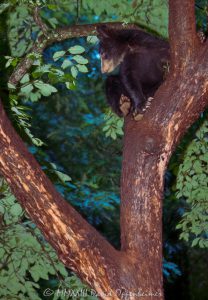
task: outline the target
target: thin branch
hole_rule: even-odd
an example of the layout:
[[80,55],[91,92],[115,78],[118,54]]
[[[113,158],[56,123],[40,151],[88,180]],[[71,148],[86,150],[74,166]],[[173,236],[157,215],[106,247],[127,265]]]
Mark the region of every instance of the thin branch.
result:
[[169,35],[171,50],[171,59],[173,68],[181,67],[181,66],[190,62],[190,58],[196,53],[200,44],[196,32],[195,7],[195,0],[169,0]]
[[[90,35],[96,35],[96,28],[99,23],[94,24],[76,25],[67,27],[59,28],[47,34],[47,38],[43,33],[35,42],[33,46],[30,51],[30,53],[41,54],[46,47],[56,42],[60,42],[71,38],[84,37]],[[33,63],[33,59],[26,57],[21,60],[21,61],[17,66],[10,77],[9,82],[11,84],[16,87],[22,77],[26,74],[31,67]],[[130,28],[139,29],[138,25],[130,24],[124,26],[120,21],[115,23],[104,23],[111,26],[114,28]]]
[[47,36],[49,31],[49,29],[47,25],[43,22],[40,16],[40,9],[39,7],[35,7],[33,17],[35,22],[40,28],[45,36]]

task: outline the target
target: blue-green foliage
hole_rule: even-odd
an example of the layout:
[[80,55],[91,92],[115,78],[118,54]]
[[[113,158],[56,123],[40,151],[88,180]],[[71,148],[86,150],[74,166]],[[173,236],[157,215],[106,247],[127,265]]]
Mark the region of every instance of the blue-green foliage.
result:
[[208,13],[207,0],[197,0],[195,4],[196,11],[196,15],[197,25],[198,29],[207,31],[207,17]]
[[163,261],[163,272],[164,276],[168,277],[172,276],[170,277],[175,276],[180,276],[181,274],[181,273],[178,267],[175,263],[169,262],[165,259]]

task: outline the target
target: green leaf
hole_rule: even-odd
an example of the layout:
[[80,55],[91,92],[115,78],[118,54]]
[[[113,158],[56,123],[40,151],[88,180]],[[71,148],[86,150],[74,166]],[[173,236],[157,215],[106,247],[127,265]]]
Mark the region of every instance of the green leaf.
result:
[[10,6],[10,3],[2,3],[4,4],[0,4],[0,14]]
[[186,240],[184,241],[188,241],[189,237],[189,233],[183,232],[182,234],[181,232],[180,239]]
[[52,10],[57,10],[57,5],[53,4],[47,4],[47,7]]
[[87,42],[93,44],[95,44],[100,40],[96,37],[98,36],[88,36],[87,38]]
[[41,97],[41,93],[37,92],[33,93],[30,93],[28,96],[32,102],[34,102],[38,101]]
[[16,216],[20,216],[23,212],[22,208],[21,207],[18,203],[15,203],[11,208],[11,209],[10,211],[12,215]]
[[65,59],[62,64],[61,67],[61,68],[66,69],[68,67],[72,65],[72,63],[69,59]]
[[28,84],[28,85],[21,87],[20,91],[21,93],[26,95],[30,93],[33,89],[33,85],[32,84]]
[[71,69],[72,76],[75,78],[77,77],[78,71],[76,67],[74,66],[72,66]]
[[202,169],[200,161],[195,161],[193,165],[193,167],[196,173],[202,173],[203,171],[203,169]]
[[57,92],[57,89],[51,85],[40,81],[36,81],[34,84],[36,88],[37,87],[42,95],[47,97],[48,96],[52,94],[53,93]]
[[119,119],[117,123],[118,128],[119,127],[123,127],[124,121],[125,120]]
[[192,167],[192,162],[189,160],[188,160],[184,162],[183,169],[184,172],[188,170]]
[[29,79],[29,74],[25,74],[20,81],[20,83],[24,84],[28,82],[29,82],[30,78]]
[[0,214],[4,214],[5,213],[5,209],[1,204],[0,206]]
[[84,52],[85,52],[85,51],[84,47],[80,46],[81,45],[77,45],[72,47],[71,47],[67,50],[72,54],[80,54]]
[[200,159],[201,160],[207,163],[208,163],[208,152],[206,153],[203,155],[202,155],[199,157]]
[[74,55],[72,59],[76,61],[77,63],[82,64],[87,64],[88,62],[88,60],[82,56],[80,55],[75,55],[75,57]]
[[177,224],[176,229],[181,229],[183,226],[181,223],[179,224]]
[[41,275],[40,268],[39,270],[38,266],[34,265],[35,266],[31,267],[29,271],[34,281],[36,282],[40,279]]
[[40,53],[32,52],[30,53],[28,53],[27,57],[31,59],[32,60],[36,59],[41,60],[42,56]]
[[1,261],[3,261],[2,258],[4,257],[5,253],[5,249],[1,247],[0,250],[0,255]]
[[6,69],[7,68],[12,64],[12,60],[14,59],[10,58],[10,60],[9,58],[5,65]]
[[38,75],[35,74],[39,74],[39,76],[45,73],[47,73],[51,72],[51,65],[47,64],[46,65],[42,65],[36,68],[34,72],[32,73],[34,78]]
[[15,90],[16,88],[16,86],[10,83],[8,83],[8,88],[11,89]]
[[62,274],[60,275],[67,276],[68,275],[67,271],[65,267],[62,263],[59,263],[57,266],[58,271]]
[[70,82],[65,82],[66,88],[70,90],[75,90],[76,89],[76,85],[74,83]]
[[77,64],[76,66],[80,72],[85,73],[89,72],[88,71],[88,69],[85,65],[81,65]]
[[47,20],[52,27],[52,28],[56,28],[56,27],[58,24],[58,20],[54,17],[52,18],[50,18]]
[[121,135],[125,134],[124,133],[122,128],[118,128],[116,131],[117,134]]
[[66,174],[59,171],[55,171],[55,172],[61,181],[64,182],[64,183],[72,180],[71,177]]
[[113,131],[111,133],[111,138],[115,140],[117,136],[116,137],[116,133],[117,132]]
[[110,129],[110,125],[107,125],[103,127],[103,131],[108,131]]
[[19,60],[17,57],[14,57],[12,60],[12,64],[11,62],[12,67],[16,67],[17,64]]
[[58,60],[65,55],[66,51],[58,51],[54,53],[53,57],[54,61],[57,61]]

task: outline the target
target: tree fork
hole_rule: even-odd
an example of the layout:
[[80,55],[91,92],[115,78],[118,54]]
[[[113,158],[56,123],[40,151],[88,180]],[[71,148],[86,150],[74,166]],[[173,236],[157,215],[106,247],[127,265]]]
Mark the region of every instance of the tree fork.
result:
[[[115,293],[123,284],[120,280],[120,274],[124,274],[122,270],[123,260],[122,254],[116,250],[89,224],[81,217],[71,205],[64,200],[54,187],[32,155],[28,151],[22,140],[16,133],[4,111],[2,104],[0,102],[0,167],[1,173],[9,184],[13,193],[31,218],[41,231],[56,251],[59,257],[65,266],[75,271],[84,281],[88,283],[101,295],[111,295],[112,299],[119,299]],[[131,268],[127,266],[126,270]]]
[[[125,129],[121,189],[121,251],[116,250],[91,226],[59,195],[14,130],[3,109],[0,104],[0,169],[15,195],[32,219],[41,230],[46,238],[52,245],[65,265],[75,271],[82,279],[90,284],[98,293],[101,299],[143,299],[150,300],[155,299],[155,294],[159,300],[164,299],[162,289],[162,201],[164,173],[169,159],[177,144],[190,125],[196,120],[208,103],[208,42],[200,45],[195,34],[194,0],[189,0],[169,0],[169,24],[171,55],[171,71],[166,81],[157,92],[151,106],[141,121],[135,122],[129,115],[125,120]],[[32,64],[31,59],[25,58],[9,79],[15,86]],[[67,29],[53,38],[62,40],[73,35],[72,30],[67,36]],[[84,32],[84,26],[78,33],[74,27],[76,36],[84,35],[96,27],[88,25],[88,31]],[[33,48],[40,53],[49,42],[45,41],[40,49]]]

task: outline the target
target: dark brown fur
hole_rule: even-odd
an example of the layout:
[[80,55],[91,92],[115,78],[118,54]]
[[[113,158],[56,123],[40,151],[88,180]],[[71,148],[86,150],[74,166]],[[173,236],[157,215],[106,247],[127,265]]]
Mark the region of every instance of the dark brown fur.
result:
[[121,116],[123,115],[120,109],[120,98],[122,94],[128,97],[131,102],[131,111],[135,113],[139,113],[143,112],[148,98],[153,97],[155,92],[163,81],[164,77],[165,64],[169,61],[169,46],[167,42],[142,31],[134,29],[129,30],[125,29],[121,30],[116,30],[104,25],[97,26],[98,36],[100,40],[99,50],[101,57],[102,65],[101,69],[103,73],[109,73],[119,66],[119,75],[109,75],[106,81],[106,91],[107,99],[114,112]]

